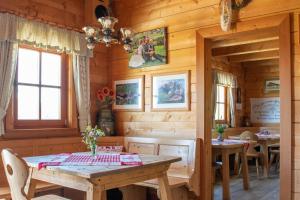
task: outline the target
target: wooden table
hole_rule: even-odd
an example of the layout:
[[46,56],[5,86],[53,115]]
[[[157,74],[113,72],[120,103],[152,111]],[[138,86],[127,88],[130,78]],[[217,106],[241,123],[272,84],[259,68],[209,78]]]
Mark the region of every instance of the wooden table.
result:
[[162,200],[172,200],[167,175],[167,171],[169,168],[170,164],[181,160],[180,157],[145,155],[141,155],[141,157],[143,164],[142,166],[48,166],[44,169],[38,170],[37,166],[40,161],[48,156],[32,157],[24,158],[30,168],[30,174],[31,180],[28,192],[32,197],[34,193],[36,180],[43,181],[75,189],[86,192],[86,200],[102,200],[106,199],[106,190],[120,187],[156,178],[158,179],[161,197]]
[[[269,173],[269,145],[279,143],[280,141],[280,135],[278,134],[272,134],[268,135],[256,134],[258,137],[258,143],[259,143],[261,147],[261,151],[263,156],[263,175],[266,179],[268,177]],[[239,140],[241,138],[238,136],[229,136],[229,139]]]
[[223,196],[223,200],[229,200],[231,199],[230,190],[230,176],[229,159],[229,155],[234,154],[240,154],[241,159],[242,163],[243,183],[244,190],[248,190],[249,186],[249,181],[248,168],[246,154],[245,148],[245,144],[247,144],[247,141],[229,140],[225,140],[222,142],[216,141],[218,140],[213,139],[212,142],[212,147],[213,161],[215,161],[216,157],[216,156],[221,155],[222,157],[222,176]]

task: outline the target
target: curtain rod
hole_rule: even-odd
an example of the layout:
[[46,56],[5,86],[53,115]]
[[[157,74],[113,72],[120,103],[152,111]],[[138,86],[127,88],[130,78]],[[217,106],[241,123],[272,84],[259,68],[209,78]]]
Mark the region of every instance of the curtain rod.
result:
[[29,16],[25,14],[23,14],[19,12],[9,10],[1,9],[0,7],[0,13],[7,13],[15,15],[15,16],[24,18],[29,20],[33,20],[37,22],[45,23],[50,25],[55,26],[59,28],[63,28],[69,30],[75,31],[81,33],[83,33],[84,32],[80,29],[75,27],[69,26],[68,26],[61,24],[49,21],[46,20],[41,18],[36,18],[32,16]]

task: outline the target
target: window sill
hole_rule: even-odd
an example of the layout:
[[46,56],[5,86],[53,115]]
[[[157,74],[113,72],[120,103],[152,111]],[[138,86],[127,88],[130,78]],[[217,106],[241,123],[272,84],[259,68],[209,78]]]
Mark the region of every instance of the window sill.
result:
[[63,137],[69,137],[76,136],[80,136],[79,130],[76,128],[46,128],[42,129],[8,129],[6,130],[6,134],[1,138],[6,139],[16,139],[43,138]]

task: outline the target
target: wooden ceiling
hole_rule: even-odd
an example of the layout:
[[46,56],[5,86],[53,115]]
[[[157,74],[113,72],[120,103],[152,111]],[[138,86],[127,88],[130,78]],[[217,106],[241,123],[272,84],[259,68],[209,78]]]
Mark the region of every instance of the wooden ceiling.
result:
[[258,65],[270,62],[270,63],[274,64],[278,63],[279,55],[279,39],[277,30],[267,29],[269,30],[263,30],[252,32],[244,33],[238,36],[231,36],[224,38],[214,38],[212,45],[212,56],[219,58],[227,59],[230,63],[240,63],[243,65],[251,65],[253,64]]

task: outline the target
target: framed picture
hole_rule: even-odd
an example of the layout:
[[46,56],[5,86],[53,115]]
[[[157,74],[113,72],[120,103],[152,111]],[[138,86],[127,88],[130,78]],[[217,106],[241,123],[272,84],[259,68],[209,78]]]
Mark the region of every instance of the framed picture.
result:
[[165,64],[167,63],[167,51],[166,32],[167,28],[157,28],[159,29],[154,29],[149,31],[138,33],[134,36],[133,43],[133,52],[129,54],[129,68],[141,68],[155,66]]
[[190,78],[189,71],[181,73],[175,74],[160,74],[152,76],[152,110],[156,111],[157,110],[190,110],[190,87],[189,80]]
[[279,78],[275,78],[273,79],[265,80],[265,93],[274,92],[279,92],[280,90],[280,82]]
[[127,79],[114,81],[115,101],[113,105],[113,109],[115,110],[126,111],[130,110],[131,111],[143,111],[144,109],[144,77],[139,77],[137,78]]

